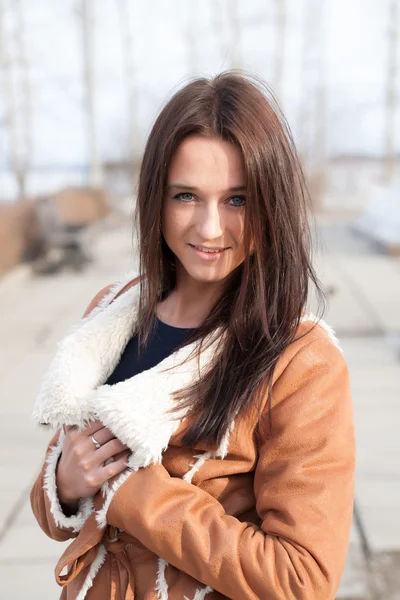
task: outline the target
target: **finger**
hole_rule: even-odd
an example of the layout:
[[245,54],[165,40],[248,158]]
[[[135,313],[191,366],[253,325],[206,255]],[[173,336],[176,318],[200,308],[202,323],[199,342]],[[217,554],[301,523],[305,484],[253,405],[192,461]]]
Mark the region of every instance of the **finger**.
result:
[[129,456],[132,452],[130,448],[127,448],[118,453],[113,456],[114,461],[116,461],[120,459],[120,458],[129,457]]
[[63,430],[65,435],[66,434],[71,431],[77,430],[77,425],[63,425]]
[[117,439],[112,431],[108,428],[103,426],[102,428],[87,437],[93,446],[93,442],[94,443],[92,438],[93,438],[101,445],[99,446],[103,446],[108,442],[113,439]]
[[126,453],[126,456],[122,457],[116,461],[112,462],[101,468],[101,476],[104,481],[108,480],[114,477],[127,469],[127,457],[128,453]]
[[109,479],[108,480],[108,484],[112,486],[117,479],[122,475],[128,471],[129,462],[129,458],[130,452],[123,452],[119,458],[124,459],[126,467],[126,469],[114,476]]
[[95,455],[95,459],[98,465],[106,462],[109,458],[114,457],[122,452],[126,452],[128,449],[121,441],[115,438],[106,443],[96,450]]
[[83,431],[87,436],[91,436],[92,435],[98,431],[104,428],[104,424],[99,420],[97,419],[89,422],[86,426]]

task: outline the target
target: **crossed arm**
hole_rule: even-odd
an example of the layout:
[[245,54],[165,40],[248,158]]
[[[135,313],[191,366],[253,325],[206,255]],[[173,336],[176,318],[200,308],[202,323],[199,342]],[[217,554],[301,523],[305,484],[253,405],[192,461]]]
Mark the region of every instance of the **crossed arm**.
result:
[[242,522],[227,514],[219,502],[203,490],[180,479],[171,477],[163,465],[155,464],[133,473],[115,494],[107,514],[107,522],[129,533],[166,561],[233,600],[329,600],[335,597],[344,566],[351,522],[353,499],[354,443],[352,414],[347,367],[338,350],[325,340],[317,340],[300,351],[275,385],[275,405],[273,411],[273,435],[261,444],[254,482],[257,511],[262,521],[261,527]]

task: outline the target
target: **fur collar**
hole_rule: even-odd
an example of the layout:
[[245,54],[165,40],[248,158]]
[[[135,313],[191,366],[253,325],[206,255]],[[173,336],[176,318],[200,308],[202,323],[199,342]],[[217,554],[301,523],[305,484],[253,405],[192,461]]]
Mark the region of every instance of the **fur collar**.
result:
[[[128,342],[136,330],[139,296],[139,285],[133,286],[112,301],[118,291],[123,289],[134,276],[130,276],[128,280],[120,282],[87,317],[81,320],[58,345],[56,353],[43,380],[34,406],[33,417],[39,423],[59,428],[65,425],[78,425],[81,429],[91,420],[98,418],[125,444],[133,451],[128,464],[133,470],[161,460],[162,454],[185,416],[185,412],[170,416],[167,412],[173,405],[172,393],[192,383],[210,363],[216,351],[220,336],[218,330],[209,340],[211,345],[201,352],[199,362],[196,351],[188,358],[200,342],[195,342],[173,353],[156,366],[115,385],[108,385],[104,383],[115,368]],[[226,453],[224,444],[219,455]]]

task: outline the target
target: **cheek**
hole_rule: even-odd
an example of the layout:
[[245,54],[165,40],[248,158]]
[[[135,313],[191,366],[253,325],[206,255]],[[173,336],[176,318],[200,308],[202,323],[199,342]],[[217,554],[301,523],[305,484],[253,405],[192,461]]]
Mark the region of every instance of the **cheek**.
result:
[[177,235],[185,230],[190,225],[191,217],[191,211],[186,207],[183,208],[179,205],[166,201],[162,216],[163,228],[164,236]]
[[[237,258],[243,260],[245,256],[244,237],[245,230],[244,219],[244,215],[242,214],[239,216],[237,216],[230,221],[230,230],[236,242],[236,246]],[[254,244],[250,240],[250,250],[249,254],[251,254],[253,250]]]
[[244,245],[244,217],[241,215],[232,215],[232,218],[227,221],[227,225],[234,237],[238,245]]
[[167,200],[164,203],[162,214],[162,231],[164,236],[168,241],[168,238],[171,234],[171,230],[173,230],[173,226],[174,220],[173,216],[172,211]]

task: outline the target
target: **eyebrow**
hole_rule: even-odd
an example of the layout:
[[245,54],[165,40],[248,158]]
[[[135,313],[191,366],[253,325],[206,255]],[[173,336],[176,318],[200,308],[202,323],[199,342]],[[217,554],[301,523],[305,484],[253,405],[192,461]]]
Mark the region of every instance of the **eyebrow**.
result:
[[[175,184],[170,184],[166,187],[169,189],[175,188],[178,189],[184,189],[192,191],[199,191],[199,188],[198,188],[194,186],[190,186],[185,184],[177,183],[173,183]],[[243,191],[247,189],[246,186],[234,186],[225,191],[232,192]]]

